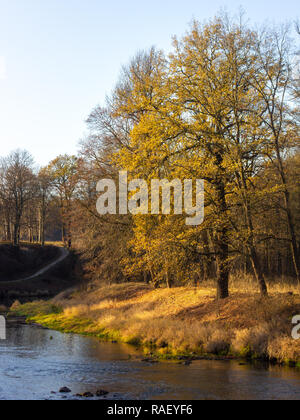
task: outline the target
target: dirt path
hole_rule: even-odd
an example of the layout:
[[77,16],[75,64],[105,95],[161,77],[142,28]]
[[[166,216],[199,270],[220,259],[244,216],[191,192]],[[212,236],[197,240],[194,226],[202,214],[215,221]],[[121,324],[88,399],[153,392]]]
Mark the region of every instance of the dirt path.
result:
[[60,256],[54,261],[41,269],[34,274],[28,277],[21,279],[14,280],[9,282],[10,285],[32,280],[46,273],[69,256],[69,252],[67,249],[63,248],[59,248]]

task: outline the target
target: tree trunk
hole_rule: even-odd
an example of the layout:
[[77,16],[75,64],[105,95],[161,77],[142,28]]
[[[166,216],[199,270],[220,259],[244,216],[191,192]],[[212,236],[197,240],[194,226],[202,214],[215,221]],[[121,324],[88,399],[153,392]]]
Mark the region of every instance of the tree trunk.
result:
[[[228,234],[227,221],[225,220],[223,228],[219,228],[216,233],[216,238],[215,245],[217,257],[217,299],[226,299],[229,295],[229,276],[230,272],[229,263],[229,241]],[[221,178],[216,185],[217,193],[217,197],[219,206],[220,214],[222,214],[224,218],[226,218],[227,210],[226,196],[225,191],[225,187]]]
[[229,256],[228,252],[229,248],[224,239],[228,236],[224,230],[222,233],[222,238],[220,238],[221,242],[218,245],[218,250],[217,263],[218,267],[217,278],[217,299],[223,299],[229,297],[229,274],[230,274],[228,258]]
[[244,174],[243,168],[241,168],[242,193],[243,195],[245,215],[248,231],[247,248],[249,252],[251,262],[256,279],[259,285],[260,291],[262,296],[266,296],[268,293],[267,285],[265,281],[260,261],[256,250],[254,238],[254,228],[251,208],[248,197],[247,192],[247,185],[246,180]]
[[65,245],[66,243],[66,238],[65,225],[63,221],[62,224],[61,230],[62,234],[62,241]]
[[18,215],[14,224],[13,240],[13,244],[14,246],[18,246],[19,245],[20,235],[20,219]]
[[250,257],[255,277],[259,285],[261,294],[262,296],[266,296],[268,295],[268,291],[264,276],[262,270],[258,255],[254,246],[249,245],[248,250],[249,248]]
[[38,234],[39,238],[39,242],[43,248],[45,244],[45,213],[44,204],[43,202],[42,207],[39,211],[39,230]]
[[7,241],[11,241],[12,237],[11,239],[11,227],[9,219],[8,221],[7,219],[6,235],[6,239]]

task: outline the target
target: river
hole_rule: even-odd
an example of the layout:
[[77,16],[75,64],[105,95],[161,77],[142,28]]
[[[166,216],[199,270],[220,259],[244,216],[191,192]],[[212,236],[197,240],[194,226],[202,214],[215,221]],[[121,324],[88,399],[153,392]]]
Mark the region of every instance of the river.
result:
[[[23,325],[13,322],[8,324],[7,341],[0,341],[0,400],[22,400],[73,399],[75,394],[102,389],[109,391],[108,399],[125,400],[129,399],[186,400],[279,399],[300,400],[300,370],[278,367],[242,365],[235,361],[195,361],[189,366],[172,363],[147,364],[141,361],[142,355],[138,350],[131,346],[120,344],[100,342],[96,339],[69,334],[63,334],[33,326]],[[64,396],[57,391],[63,386],[69,387],[73,393]]]

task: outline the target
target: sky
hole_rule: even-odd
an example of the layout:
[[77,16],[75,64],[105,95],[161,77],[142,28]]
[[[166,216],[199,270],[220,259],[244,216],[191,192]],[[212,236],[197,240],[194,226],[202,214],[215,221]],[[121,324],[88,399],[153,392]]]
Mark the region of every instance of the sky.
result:
[[18,148],[29,150],[39,165],[45,165],[60,154],[73,154],[77,152],[79,142],[87,133],[85,121],[92,109],[97,105],[105,105],[105,96],[109,95],[118,79],[121,66],[127,63],[138,50],[146,49],[154,45],[168,52],[171,48],[171,40],[173,35],[181,36],[188,30],[190,22],[195,18],[201,21],[211,18],[223,8],[234,14],[242,6],[249,20],[254,23],[291,21],[300,15],[299,0],[170,0],[151,0],[147,2],[135,0],[0,0],[0,156],[4,156]]

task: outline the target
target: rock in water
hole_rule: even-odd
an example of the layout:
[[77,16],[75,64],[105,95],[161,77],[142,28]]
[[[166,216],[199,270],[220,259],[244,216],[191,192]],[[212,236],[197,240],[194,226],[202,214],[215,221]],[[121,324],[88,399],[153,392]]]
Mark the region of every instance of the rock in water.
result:
[[99,390],[96,392],[96,396],[98,397],[102,397],[105,396],[109,394],[109,392],[104,390]]
[[81,395],[85,398],[92,398],[95,396],[90,392],[86,392]]
[[58,391],[61,393],[71,393],[71,390],[67,387],[63,387]]

